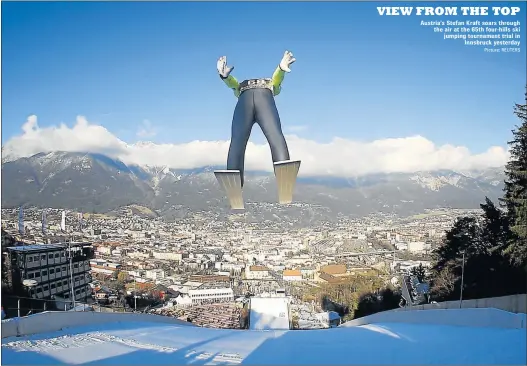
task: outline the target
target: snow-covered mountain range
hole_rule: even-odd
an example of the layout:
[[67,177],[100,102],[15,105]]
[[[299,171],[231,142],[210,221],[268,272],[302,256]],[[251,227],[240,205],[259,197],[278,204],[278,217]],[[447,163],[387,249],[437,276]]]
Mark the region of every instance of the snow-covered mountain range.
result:
[[[169,214],[178,216],[188,211],[203,210],[228,212],[228,205],[213,175],[214,167],[207,167],[185,170],[176,170],[161,166],[141,166],[129,165],[101,154],[61,152],[41,153],[28,158],[10,158],[7,151],[2,161],[2,207],[15,207],[22,204],[49,207],[61,207],[81,210],[85,212],[106,212],[131,204],[147,206],[161,215]],[[255,210],[267,211],[286,210],[302,215],[315,209],[330,217],[335,217],[339,213],[347,215],[363,215],[380,211],[408,214],[436,207],[477,208],[486,195],[493,200],[501,196],[504,176],[502,167],[476,171],[455,171],[447,170],[428,172],[377,174],[358,177],[299,177],[295,194],[295,206],[281,207],[276,205],[276,192],[274,176],[268,172],[248,172],[244,192],[245,198]]]

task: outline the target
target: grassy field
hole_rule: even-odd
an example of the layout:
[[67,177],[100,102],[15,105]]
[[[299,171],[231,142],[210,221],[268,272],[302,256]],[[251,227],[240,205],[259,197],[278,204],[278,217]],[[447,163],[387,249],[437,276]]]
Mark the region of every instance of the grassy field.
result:
[[146,207],[134,204],[129,206],[130,209],[134,209],[141,213],[141,214],[151,216],[156,216],[156,214],[150,209]]
[[409,216],[408,219],[422,219],[430,217],[443,215],[446,213],[442,211],[435,211],[433,212],[426,213],[414,215],[413,216]]

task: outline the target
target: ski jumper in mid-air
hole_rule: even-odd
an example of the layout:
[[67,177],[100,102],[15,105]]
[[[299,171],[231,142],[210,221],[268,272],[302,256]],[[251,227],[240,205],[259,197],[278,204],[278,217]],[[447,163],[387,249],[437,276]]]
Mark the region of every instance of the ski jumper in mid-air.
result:
[[238,99],[233,115],[231,131],[231,140],[227,160],[227,170],[218,171],[214,172],[220,184],[227,192],[232,208],[243,208],[243,201],[241,190],[244,184],[244,164],[246,147],[254,124],[258,124],[262,130],[270,146],[275,173],[278,183],[279,203],[291,203],[293,190],[301,161],[291,161],[287,144],[282,131],[280,119],[274,98],[281,92],[281,86],[286,72],[290,72],[290,65],[296,61],[291,52],[286,51],[282,59],[271,78],[251,79],[243,81],[239,83],[231,73],[234,67],[229,67],[225,56],[218,58],[217,69],[220,77],[227,86],[233,90],[234,94]]

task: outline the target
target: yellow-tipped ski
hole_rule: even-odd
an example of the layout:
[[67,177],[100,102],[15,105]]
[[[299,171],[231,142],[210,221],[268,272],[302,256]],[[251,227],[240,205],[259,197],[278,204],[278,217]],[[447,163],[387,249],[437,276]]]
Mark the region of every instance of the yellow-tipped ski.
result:
[[301,161],[295,161],[290,160],[286,161],[274,162],[274,170],[277,182],[278,188],[278,199],[280,204],[287,204],[292,202],[293,198],[293,193],[296,182],[296,180],[300,167]]
[[213,172],[214,173],[219,184],[226,194],[229,201],[230,205],[233,210],[237,210],[244,209],[244,204],[242,192],[241,179],[239,170],[218,170]]

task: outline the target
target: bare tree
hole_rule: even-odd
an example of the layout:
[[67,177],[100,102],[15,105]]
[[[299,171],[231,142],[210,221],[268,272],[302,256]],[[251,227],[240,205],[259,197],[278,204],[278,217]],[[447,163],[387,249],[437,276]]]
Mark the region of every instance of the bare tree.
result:
[[452,293],[453,293],[457,279],[457,277],[449,267],[445,267],[440,271],[437,274],[434,279],[433,286],[431,290],[433,294],[439,297],[447,296]]

